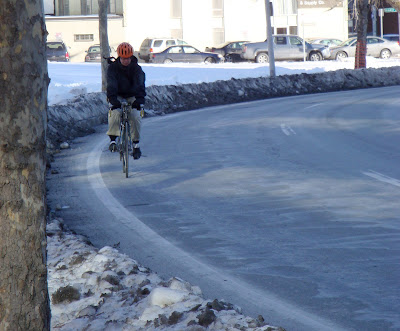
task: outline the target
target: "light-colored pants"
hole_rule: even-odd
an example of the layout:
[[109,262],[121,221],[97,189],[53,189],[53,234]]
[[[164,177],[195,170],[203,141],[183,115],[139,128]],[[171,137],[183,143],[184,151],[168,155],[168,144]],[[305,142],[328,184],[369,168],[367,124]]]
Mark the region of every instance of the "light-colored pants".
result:
[[[120,122],[122,109],[115,109],[113,110],[109,110],[108,119],[108,130],[106,134],[110,136],[120,136]],[[139,142],[140,138],[141,124],[141,120],[140,111],[136,110],[137,109],[132,109],[129,116],[129,120],[131,133],[131,137],[133,142]],[[125,99],[118,97],[119,101],[122,102],[126,100],[129,104],[136,100],[135,97]]]

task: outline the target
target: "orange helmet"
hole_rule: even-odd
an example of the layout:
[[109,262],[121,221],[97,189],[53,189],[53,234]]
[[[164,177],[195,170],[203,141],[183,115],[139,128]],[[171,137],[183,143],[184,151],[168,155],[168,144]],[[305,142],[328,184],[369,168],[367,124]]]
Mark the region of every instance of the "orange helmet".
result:
[[132,55],[133,57],[133,48],[129,43],[125,42],[122,42],[117,48],[117,53],[119,57],[124,58],[130,58]]

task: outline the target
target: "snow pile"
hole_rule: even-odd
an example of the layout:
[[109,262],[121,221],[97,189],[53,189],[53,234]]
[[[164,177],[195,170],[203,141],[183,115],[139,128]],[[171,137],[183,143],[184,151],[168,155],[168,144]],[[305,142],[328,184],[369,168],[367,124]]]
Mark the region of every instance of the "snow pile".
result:
[[261,316],[255,319],[242,315],[239,308],[221,300],[208,301],[203,299],[200,288],[175,277],[165,282],[157,275],[128,257],[118,252],[116,248],[106,247],[97,250],[84,237],[75,235],[64,228],[62,221],[54,220],[47,225],[48,273],[48,283],[52,314],[52,330],[85,330],[89,331],[108,330],[185,330],[189,331],[212,330],[239,330],[270,331],[283,329],[267,325]]
[[[267,76],[263,77],[237,79],[233,78],[229,80],[195,84],[163,85],[152,85],[147,87],[146,108],[146,116],[154,116],[211,106],[277,97],[355,89],[396,85],[400,85],[400,66],[373,68],[356,70],[344,69],[310,74],[306,73],[282,75],[271,78]],[[60,143],[91,132],[93,126],[97,124],[106,123],[108,106],[104,92],[98,92],[80,95],[66,104],[58,104],[49,107],[48,114],[49,121],[48,128],[48,146],[57,147]]]

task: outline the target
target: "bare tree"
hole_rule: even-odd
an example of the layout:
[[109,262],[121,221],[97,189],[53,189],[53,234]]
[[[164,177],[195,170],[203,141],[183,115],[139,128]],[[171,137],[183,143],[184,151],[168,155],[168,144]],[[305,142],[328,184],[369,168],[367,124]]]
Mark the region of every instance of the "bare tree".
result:
[[101,58],[102,85],[102,92],[106,91],[107,85],[106,79],[107,75],[108,62],[105,58],[110,57],[110,51],[108,37],[107,17],[108,13],[109,4],[109,0],[98,0],[99,8],[99,34],[100,38]]
[[357,33],[357,41],[355,59],[355,69],[366,68],[366,57],[367,43],[366,45],[367,37],[368,14],[370,6],[370,0],[355,0],[356,29]]
[[[357,42],[356,52],[355,59],[355,69],[366,68],[366,52],[367,44],[366,46],[367,35],[368,15],[370,7],[373,5],[379,8],[379,7],[383,5],[383,0],[354,0],[354,13],[356,20]],[[390,5],[394,8],[400,13],[400,0],[386,0],[386,3]]]
[[45,155],[45,141],[47,114],[47,90],[49,82],[45,49],[46,31],[43,14],[43,1],[4,0],[0,1],[0,89],[1,101],[0,124],[0,256],[0,330],[50,330],[50,312],[47,286],[46,247],[45,172],[46,168]]

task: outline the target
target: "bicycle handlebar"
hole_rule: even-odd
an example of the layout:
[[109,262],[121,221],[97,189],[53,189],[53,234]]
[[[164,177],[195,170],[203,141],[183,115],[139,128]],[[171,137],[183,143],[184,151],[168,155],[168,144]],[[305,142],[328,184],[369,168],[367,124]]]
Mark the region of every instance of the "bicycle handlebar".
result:
[[[136,109],[140,111],[140,116],[143,118],[145,116],[144,105],[142,104],[140,104],[140,109]],[[125,102],[121,102],[121,107],[125,107],[130,105],[131,106],[128,102],[124,101]]]

